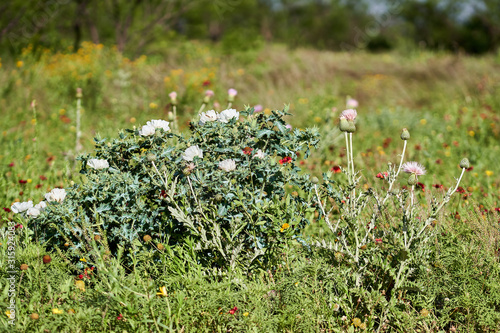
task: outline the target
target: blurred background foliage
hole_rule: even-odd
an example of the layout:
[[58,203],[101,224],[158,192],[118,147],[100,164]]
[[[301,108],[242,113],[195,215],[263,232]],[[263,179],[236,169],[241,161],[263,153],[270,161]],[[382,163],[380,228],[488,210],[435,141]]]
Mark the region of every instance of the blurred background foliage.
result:
[[479,54],[496,51],[500,40],[500,3],[496,0],[409,0],[357,1],[339,0],[129,0],[11,0],[2,2],[0,6],[0,56],[18,56],[26,46],[49,48],[55,51],[65,49],[70,45],[76,51],[83,41],[91,41],[96,44],[116,45],[118,49],[133,58],[145,53],[150,54],[168,46],[169,42],[179,40],[209,40],[221,43],[228,54],[236,50],[252,48],[267,42],[283,43],[291,47],[312,47],[322,49],[348,51],[362,49],[375,52],[399,48],[422,48]]

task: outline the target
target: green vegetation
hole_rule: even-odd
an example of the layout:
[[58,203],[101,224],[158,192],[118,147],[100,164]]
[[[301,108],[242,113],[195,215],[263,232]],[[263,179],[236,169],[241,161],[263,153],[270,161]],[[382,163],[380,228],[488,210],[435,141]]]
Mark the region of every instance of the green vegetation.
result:
[[[0,68],[0,107],[4,116],[0,136],[0,186],[2,190],[1,267],[9,267],[8,225],[16,224],[16,330],[20,332],[170,331],[345,332],[381,331],[462,332],[496,332],[500,329],[499,196],[500,171],[496,163],[500,130],[498,119],[500,78],[497,55],[478,58],[421,51],[396,52],[373,55],[361,52],[352,54],[304,49],[290,50],[280,44],[228,53],[226,46],[197,42],[172,42],[167,50],[130,60],[114,48],[84,42],[77,52],[26,47],[13,61],[3,62]],[[386,181],[387,162],[398,166],[404,144],[400,137],[402,127],[410,131],[404,161],[417,161],[428,169],[412,190],[402,172],[393,185],[406,208],[414,195],[415,205],[411,213],[391,203],[382,207],[372,230],[372,203],[358,215],[350,209],[350,193],[385,193],[389,185]],[[257,249],[240,237],[228,219],[201,219],[202,215],[217,216],[214,200],[233,216],[247,214],[237,223],[262,222],[258,229],[245,224],[245,234],[254,234],[265,246],[276,245],[266,258],[250,265],[247,256]],[[433,203],[442,201],[462,170],[459,164],[464,156],[471,161],[456,192],[425,231],[417,246],[405,248],[403,220],[412,229],[433,213]],[[278,196],[268,196],[264,207],[246,190],[253,175],[244,167],[231,173],[217,169],[220,160],[235,159],[237,163],[274,176],[276,183],[267,187]],[[349,96],[359,102],[353,145],[353,165],[361,178],[356,182],[348,172],[344,134],[337,129],[339,116]],[[207,88],[215,92],[203,109],[226,110],[229,87],[239,90],[231,106],[242,114],[238,122],[198,124],[199,112]],[[46,193],[61,186],[69,193],[60,204],[53,202],[39,218],[26,218],[9,211],[14,202],[41,201]],[[128,226],[131,220],[117,222],[128,210],[116,203],[124,196],[147,198],[142,202],[130,200],[128,207],[140,223],[137,234],[101,228],[108,222]],[[194,171],[179,158],[188,146],[213,147],[220,135],[221,150],[195,159]],[[14,332],[5,313],[10,300],[7,269],[0,272],[0,325]],[[158,129],[151,136],[140,135],[144,124],[153,119],[170,120],[170,131]],[[227,179],[234,176],[235,193],[245,193],[232,205],[227,187],[215,193],[212,185]],[[186,195],[183,200],[167,187],[162,200],[160,174],[171,184],[176,171],[180,171],[178,190]],[[111,167],[123,171],[89,169],[87,162],[94,157],[108,160]],[[245,147],[264,150],[269,162],[246,160]],[[331,233],[324,216],[335,219],[345,215],[340,234]],[[45,245],[37,241],[54,232],[51,222],[71,241],[52,239]],[[243,247],[242,258],[232,262],[216,242],[221,239],[224,250]],[[325,206],[334,208],[329,215],[322,212],[314,196],[315,176]],[[291,156],[307,144],[315,145],[315,130],[320,133],[318,148]],[[187,182],[187,176],[204,179],[208,187]],[[203,227],[209,237],[202,252],[199,247]],[[257,104],[264,107],[257,117],[248,115]],[[368,242],[356,245],[356,235],[368,235]],[[222,237],[213,233],[215,220],[221,225]],[[176,213],[161,216],[167,206],[179,209]],[[102,202],[123,210],[102,210]],[[359,251],[358,261],[348,255],[349,251]],[[346,240],[346,245],[335,247],[336,240]],[[270,146],[258,146],[265,137]],[[199,223],[190,228],[189,217]],[[284,103],[291,115],[283,116]],[[82,234],[70,229],[81,226]],[[175,100],[168,94],[178,92]],[[351,227],[357,221],[356,234]]]

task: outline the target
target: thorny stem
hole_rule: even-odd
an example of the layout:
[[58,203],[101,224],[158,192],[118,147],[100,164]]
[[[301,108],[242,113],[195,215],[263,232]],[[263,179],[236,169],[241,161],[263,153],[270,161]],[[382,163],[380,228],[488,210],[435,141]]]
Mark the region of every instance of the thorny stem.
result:
[[351,183],[351,176],[350,165],[351,167],[350,160],[349,147],[348,134],[347,132],[343,132],[345,133],[346,144],[346,148],[347,162],[348,168],[347,172],[349,183]]
[[[352,137],[352,133],[349,133],[350,143],[350,155],[351,153],[350,159],[351,163],[352,181],[354,187],[355,179],[355,175],[353,159],[353,154]],[[352,193],[352,198],[353,196],[352,203],[352,207],[354,210],[355,206],[355,202],[356,192],[355,188],[353,188]]]
[[320,208],[322,212],[326,222],[329,228],[332,232],[333,233],[335,233],[335,230],[328,217],[327,214],[326,214],[322,203],[317,189],[317,185],[314,185],[314,187],[318,203]]

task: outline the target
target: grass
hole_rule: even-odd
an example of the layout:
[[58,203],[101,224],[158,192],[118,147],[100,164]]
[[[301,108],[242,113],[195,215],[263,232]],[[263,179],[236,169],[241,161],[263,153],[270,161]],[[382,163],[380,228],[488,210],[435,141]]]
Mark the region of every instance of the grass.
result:
[[[425,293],[411,292],[397,304],[398,314],[386,324],[385,331],[401,331],[409,327],[422,332],[454,331],[469,332],[499,331],[500,284],[498,262],[500,233],[498,211],[500,170],[496,162],[499,151],[500,61],[494,54],[479,58],[419,51],[409,54],[333,53],[302,49],[291,51],[280,45],[225,56],[216,46],[199,43],[177,43],[170,48],[131,61],[112,48],[87,43],[77,53],[27,49],[19,59],[4,59],[0,71],[0,107],[3,111],[0,158],[1,207],[9,208],[14,201],[42,200],[44,193],[55,187],[65,187],[82,179],[75,157],[76,105],[76,87],[82,87],[82,152],[92,152],[94,136],[115,137],[120,129],[141,126],[151,119],[166,119],[172,108],[168,94],[176,90],[179,95],[178,115],[181,131],[187,131],[189,120],[196,116],[205,89],[213,89],[219,110],[226,108],[228,87],[238,89],[235,108],[259,104],[268,109],[280,109],[288,103],[294,116],[288,119],[293,127],[318,126],[322,135],[321,148],[302,164],[304,171],[318,176],[338,165],[346,165],[343,137],[336,129],[336,121],[348,95],[359,100],[359,121],[354,143],[356,169],[361,169],[366,186],[384,186],[376,176],[390,161],[395,162],[401,150],[400,131],[404,126],[411,132],[407,160],[415,160],[426,166],[429,174],[419,179],[426,187],[417,194],[424,205],[430,196],[443,197],[445,192],[436,185],[451,186],[459,170],[458,163],[462,157],[468,157],[473,167],[465,176],[462,184],[464,192],[455,196],[437,224],[442,235],[436,239],[431,272],[423,270],[416,273],[416,280],[429,283]],[[17,331],[43,332],[48,331],[74,332],[109,331],[219,331],[320,332],[363,331],[354,321],[354,314],[334,311],[344,280],[332,262],[331,254],[291,244],[279,268],[248,275],[239,271],[208,274],[193,262],[179,260],[173,249],[166,248],[164,260],[169,263],[161,272],[138,256],[138,265],[117,257],[106,263],[92,263],[97,269],[85,279],[85,292],[74,286],[87,264],[71,267],[54,251],[50,265],[42,262],[46,249],[31,240],[28,224],[21,229],[16,252],[16,265],[29,264],[29,270],[18,272]],[[328,237],[323,220],[314,220],[306,229],[304,237]],[[2,314],[8,303],[5,271],[0,282]],[[24,224],[5,208],[2,212],[4,226],[11,219]],[[375,319],[368,315],[360,319],[369,326]],[[157,295],[160,286],[166,286],[168,296]],[[0,240],[3,255],[7,252],[6,238]],[[0,325],[7,327],[7,317],[2,315]],[[186,260],[191,257],[188,248],[182,251]],[[36,99],[36,115],[30,104]],[[40,315],[37,320],[28,317],[33,313]],[[6,256],[2,256],[2,267],[6,267]],[[340,181],[344,174],[334,174]]]

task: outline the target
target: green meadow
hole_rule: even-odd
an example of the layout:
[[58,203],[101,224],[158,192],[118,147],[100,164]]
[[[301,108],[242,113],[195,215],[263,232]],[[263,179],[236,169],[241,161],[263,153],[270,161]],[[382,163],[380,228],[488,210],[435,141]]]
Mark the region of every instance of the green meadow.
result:
[[[17,59],[0,59],[0,147],[1,267],[15,267],[15,326],[11,326],[9,270],[3,268],[0,274],[0,327],[9,332],[405,332],[500,332],[500,167],[500,56],[493,54],[478,57],[417,50],[374,54],[320,51],[302,48],[291,50],[281,44],[269,44],[262,48],[226,53],[216,44],[179,41],[134,59],[127,58],[115,48],[86,42],[77,52],[27,47]],[[411,192],[417,218],[429,215],[436,202],[441,202],[464,169],[461,183],[429,227],[425,258],[414,258],[403,285],[399,285],[397,266],[407,256],[382,236],[370,246],[363,272],[364,284],[350,282],[357,266],[336,249],[314,245],[339,241],[331,231],[313,195],[284,183],[286,195],[308,199],[312,207],[304,216],[308,224],[288,238],[286,206],[269,218],[279,224],[275,232],[282,245],[277,256],[258,266],[206,264],[204,257],[194,250],[193,239],[169,243],[170,235],[137,239],[132,246],[108,252],[103,260],[84,258],[92,249],[81,248],[76,256],[69,247],[43,241],[37,233],[36,219],[11,212],[13,203],[44,200],[44,195],[54,189],[93,183],[80,156],[95,156],[122,133],[132,133],[153,119],[169,120],[172,133],[189,135],[192,122],[197,124],[206,89],[215,92],[203,110],[225,111],[230,87],[238,92],[231,107],[239,111],[262,106],[261,115],[272,117],[275,110],[289,109],[284,121],[302,134],[308,128],[316,128],[320,141],[308,156],[298,153],[293,162],[298,176],[316,177],[324,184],[324,174],[341,187],[348,183],[345,135],[338,129],[339,117],[350,98],[359,102],[352,152],[360,190],[387,190],[388,184],[383,178],[389,162],[398,166],[403,148],[402,129],[407,128],[411,134],[403,161],[417,161],[427,169]],[[404,211],[396,205],[386,208],[376,225],[389,235],[402,232],[393,217]],[[393,187],[407,190],[404,199],[410,189],[406,176],[399,176]],[[464,157],[471,163],[466,169],[458,166]],[[7,229],[15,224],[15,237],[10,239]],[[360,214],[361,226],[367,223],[369,216]],[[375,258],[381,262],[373,270],[369,264]],[[332,211],[333,218],[342,212],[340,205]],[[178,94],[174,104],[169,94],[174,91]],[[77,98],[77,88],[81,88],[82,96]]]

